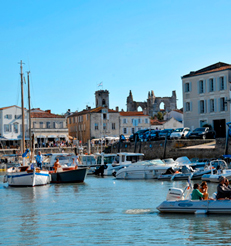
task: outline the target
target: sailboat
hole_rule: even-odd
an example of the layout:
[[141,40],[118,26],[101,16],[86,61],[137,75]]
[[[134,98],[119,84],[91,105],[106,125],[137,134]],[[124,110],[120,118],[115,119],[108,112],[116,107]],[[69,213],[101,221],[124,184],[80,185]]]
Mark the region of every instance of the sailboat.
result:
[[[24,115],[24,106],[23,85],[23,71],[22,60],[20,63],[21,74],[20,72],[21,78],[21,97],[22,119],[22,148],[23,166],[16,167],[12,167],[8,169],[6,174],[4,177],[3,181],[4,183],[8,183],[9,186],[14,187],[31,187],[44,185],[49,184],[51,180],[49,172],[46,170],[40,170],[40,168],[36,167],[35,168],[33,164],[27,165],[26,166],[25,159],[30,150],[25,150],[25,136]],[[30,111],[30,94],[29,75],[29,71],[28,73],[28,84],[29,118],[29,127],[30,148],[32,148],[31,139],[31,132]],[[31,163],[31,158],[30,161]]]

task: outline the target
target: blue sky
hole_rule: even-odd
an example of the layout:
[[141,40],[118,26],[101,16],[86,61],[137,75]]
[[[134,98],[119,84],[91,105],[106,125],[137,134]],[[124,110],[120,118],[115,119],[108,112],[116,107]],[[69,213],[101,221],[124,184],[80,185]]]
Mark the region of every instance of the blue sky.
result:
[[176,90],[178,100],[177,104],[178,108],[182,108],[182,93],[181,76],[220,61],[231,63],[230,51],[231,47],[230,17],[231,1],[194,1],[118,0],[70,0],[66,1],[40,0],[27,1],[10,0],[1,2],[0,9],[0,57],[0,81],[1,89],[0,107],[8,106],[16,104],[20,106],[20,88],[19,61],[24,60],[24,71],[31,70],[31,101],[32,107],[39,107],[44,110],[48,109],[57,114],[65,113],[68,108],[72,111],[84,109],[87,104],[93,107],[95,102],[94,92],[98,89],[97,85],[103,80],[103,89],[110,90],[110,108],[118,107],[126,111],[126,99],[131,89],[135,101],[143,101],[147,99],[148,91],[153,90],[157,97],[172,96],[172,90]]

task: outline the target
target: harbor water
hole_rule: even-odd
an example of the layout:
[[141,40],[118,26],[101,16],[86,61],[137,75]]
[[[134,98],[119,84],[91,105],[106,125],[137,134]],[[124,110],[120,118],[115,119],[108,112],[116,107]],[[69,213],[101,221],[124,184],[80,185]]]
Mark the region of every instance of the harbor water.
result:
[[[187,181],[176,181],[138,180],[117,180],[112,177],[100,177],[88,176],[83,184],[55,184],[40,187],[30,188],[14,188],[6,187],[2,182],[4,173],[0,173],[0,214],[1,218],[0,229],[0,244],[5,245],[90,245],[96,244],[101,245],[219,245],[225,245],[229,244],[231,235],[231,215],[196,215],[162,214],[157,211],[156,207],[165,199],[169,188],[173,187],[184,188]],[[217,184],[209,184],[209,191],[210,195],[216,191]]]

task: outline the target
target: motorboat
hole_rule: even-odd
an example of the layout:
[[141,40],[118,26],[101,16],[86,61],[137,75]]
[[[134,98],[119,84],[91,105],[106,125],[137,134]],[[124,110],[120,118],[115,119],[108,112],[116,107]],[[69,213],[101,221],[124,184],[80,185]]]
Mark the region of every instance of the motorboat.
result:
[[85,179],[87,175],[88,169],[89,168],[79,168],[75,169],[70,167],[68,170],[63,170],[62,168],[58,168],[57,172],[53,171],[49,171],[49,172],[51,176],[51,183],[77,183],[84,182]]
[[137,153],[123,152],[115,154],[105,154],[102,152],[101,154],[97,154],[97,164],[100,164],[100,168],[94,173],[99,174],[100,172],[102,176],[103,175],[109,176],[113,175],[119,170],[125,167],[127,167],[131,165],[132,163],[132,166],[136,164],[135,163],[142,161],[144,154],[142,153]]
[[51,179],[51,178],[48,171],[44,170],[40,170],[39,168],[34,168],[32,164],[31,166],[27,166],[13,167],[7,169],[7,173],[4,177],[3,181],[4,183],[8,183],[9,186],[14,187],[29,187],[40,186],[45,185],[50,183]]
[[81,154],[77,157],[79,157],[78,164],[79,167],[84,168],[88,168],[88,175],[94,174],[95,170],[99,167],[99,163],[98,165],[96,161],[96,156],[92,154],[89,155]]
[[15,167],[20,166],[21,165],[23,161],[22,160],[22,156],[18,154],[6,154],[2,156],[0,162],[0,164],[5,164],[6,168]]
[[176,168],[179,166],[175,163],[171,164],[165,164],[162,160],[158,159],[153,159],[155,160],[138,162],[127,167],[125,167],[119,170],[115,175],[116,179],[153,179],[157,178],[160,174],[164,173],[167,169],[172,168]]
[[177,213],[198,214],[231,214],[231,200],[191,200],[190,196],[191,192],[191,187],[190,189],[188,185],[183,191],[183,189],[175,188],[170,188],[167,195],[166,201],[162,202],[157,208],[161,213]]
[[231,169],[228,169],[227,163],[223,160],[215,160],[210,162],[210,166],[213,166],[215,164],[217,167],[217,169],[211,168],[210,174],[206,174],[201,177],[202,181],[212,182],[219,183],[219,178],[222,176],[226,177],[227,179],[231,179]]

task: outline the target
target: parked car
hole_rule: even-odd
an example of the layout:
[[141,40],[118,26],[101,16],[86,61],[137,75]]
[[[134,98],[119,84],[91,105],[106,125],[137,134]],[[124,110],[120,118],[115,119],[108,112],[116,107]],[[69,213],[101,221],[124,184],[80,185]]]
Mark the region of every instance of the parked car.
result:
[[175,130],[173,129],[163,129],[165,130],[161,130],[159,133],[159,139],[165,139],[165,138],[167,134],[167,138],[170,139],[170,137],[171,133]]
[[201,128],[197,128],[191,132],[188,136],[188,138],[193,139],[201,138],[202,139],[214,139],[216,137],[216,133],[212,128],[206,127],[199,127]]
[[170,136],[170,139],[185,138],[185,137],[190,130],[190,129],[186,127],[184,128],[178,128],[173,131]]
[[141,130],[140,130],[135,133],[131,135],[130,134],[129,141],[131,142],[135,141],[135,136],[137,136],[137,141],[141,141],[143,138],[143,134],[147,131],[149,131],[149,129],[143,129]]
[[149,130],[145,132],[143,136],[143,141],[149,141],[158,140],[159,138],[159,132],[161,131],[157,130]]

